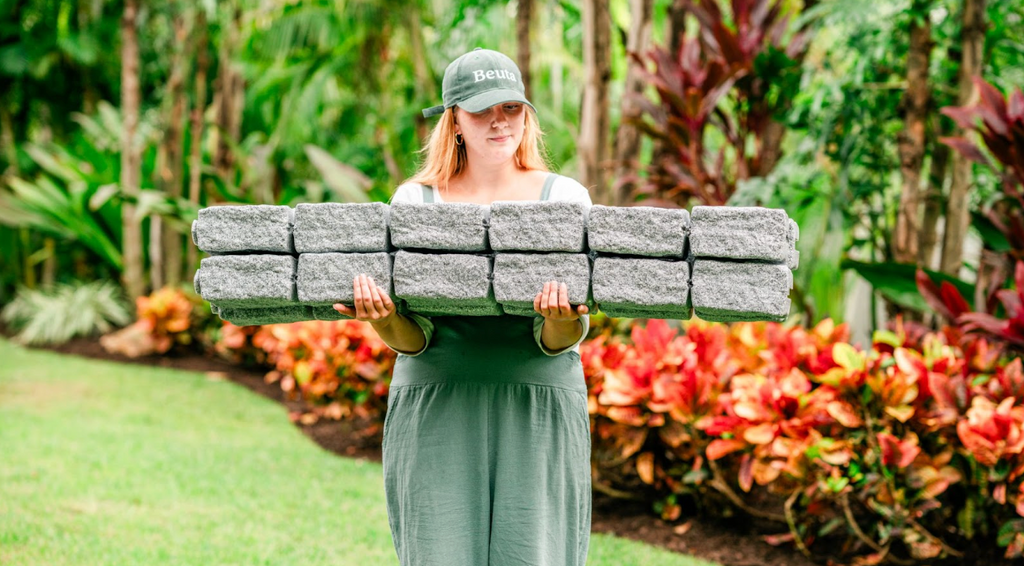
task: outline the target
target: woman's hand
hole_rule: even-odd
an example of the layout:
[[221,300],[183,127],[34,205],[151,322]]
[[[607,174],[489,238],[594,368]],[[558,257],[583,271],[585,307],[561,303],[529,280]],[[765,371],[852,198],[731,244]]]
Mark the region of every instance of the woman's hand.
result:
[[353,281],[354,299],[354,307],[349,307],[341,303],[336,303],[332,306],[337,311],[361,321],[369,322],[378,328],[385,328],[397,317],[397,309],[387,292],[377,287],[372,278],[360,273]]
[[555,281],[550,281],[544,284],[543,290],[535,297],[534,304],[535,311],[544,316],[546,320],[557,322],[564,322],[578,320],[581,315],[588,314],[589,310],[587,306],[582,304],[577,306],[575,311],[568,301],[568,294],[566,284]]

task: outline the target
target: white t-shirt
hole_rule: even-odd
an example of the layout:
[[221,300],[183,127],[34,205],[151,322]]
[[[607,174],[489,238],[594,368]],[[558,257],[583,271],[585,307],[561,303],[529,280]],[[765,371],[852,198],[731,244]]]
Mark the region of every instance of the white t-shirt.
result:
[[[573,201],[585,203],[589,206],[593,206],[589,190],[577,181],[569,177],[558,175],[550,188],[548,200],[557,201]],[[402,201],[423,203],[422,185],[418,183],[404,183],[398,187],[392,197],[390,202]],[[433,202],[444,202],[442,195],[436,185],[433,189]],[[536,198],[540,198],[539,192]]]
[[[558,175],[552,184],[548,196],[548,200],[555,201],[563,201],[584,202],[588,207],[593,205],[589,190],[577,181],[569,177]],[[544,318],[536,313],[533,322],[533,333],[538,347],[546,354],[550,356],[558,355],[571,350],[579,354],[579,345],[585,338],[589,330],[589,313],[580,317],[583,327],[582,335],[575,343],[560,350],[551,350],[544,346],[541,339]],[[423,203],[423,185],[416,183],[404,183],[398,187],[389,202],[406,202]],[[393,350],[400,354],[412,356],[419,355],[428,347],[434,328],[430,318],[411,311],[410,316],[423,330],[426,340],[424,347],[419,352],[409,353]],[[436,185],[433,189],[433,202],[444,202]],[[540,194],[536,197],[539,201]]]

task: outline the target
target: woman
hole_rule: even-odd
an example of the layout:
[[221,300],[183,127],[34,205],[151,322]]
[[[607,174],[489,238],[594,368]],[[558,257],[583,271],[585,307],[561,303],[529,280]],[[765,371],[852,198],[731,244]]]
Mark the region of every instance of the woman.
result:
[[[397,352],[384,426],[383,459],[387,511],[393,540],[401,566],[584,566],[591,524],[590,434],[586,387],[578,349],[589,328],[588,307],[569,305],[565,283],[547,282],[534,299],[535,316],[423,316],[412,312],[400,314],[384,289],[361,275],[354,280],[355,306],[334,305],[340,312],[371,323],[384,342]],[[443,105],[424,110],[424,116],[442,114],[425,149],[428,155],[420,171],[398,189],[391,200],[489,203],[500,200],[576,200],[592,204],[587,189],[575,181],[549,172],[539,151],[540,133],[532,104],[526,99],[520,71],[512,60],[499,52],[477,48],[450,63],[443,78]]]

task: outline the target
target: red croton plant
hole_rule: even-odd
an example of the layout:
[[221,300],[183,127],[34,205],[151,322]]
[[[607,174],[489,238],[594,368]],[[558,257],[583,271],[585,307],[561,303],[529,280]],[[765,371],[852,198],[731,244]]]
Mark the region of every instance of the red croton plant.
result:
[[321,417],[339,419],[351,416],[380,421],[362,433],[369,435],[374,434],[381,424],[388,390],[388,380],[396,355],[376,334],[368,323],[350,320],[332,322],[314,321],[264,326],[238,327],[225,322],[216,348],[223,354],[238,358],[248,358],[274,368],[265,376],[268,383],[279,382],[283,391],[294,397],[301,396],[309,402],[309,412],[292,413],[292,418],[310,424]]
[[661,319],[632,327],[630,345],[605,333],[583,344],[581,352],[589,386],[595,438],[596,488],[614,495],[640,491],[655,498],[664,520],[680,518],[682,496],[709,511],[720,509],[723,497],[734,509],[777,522],[786,532],[766,539],[774,544],[790,541],[810,556],[813,540],[838,537],[853,563],[868,564],[959,555],[976,532],[1000,530],[999,542],[1008,556],[1020,556],[1024,540],[1024,437],[1024,375],[1020,362],[980,337],[961,347],[948,342],[948,333],[912,334],[898,321],[891,330],[877,332],[871,348],[864,352],[850,345],[847,328],[826,320],[809,330],[772,323],[711,324],[694,319],[675,332]]

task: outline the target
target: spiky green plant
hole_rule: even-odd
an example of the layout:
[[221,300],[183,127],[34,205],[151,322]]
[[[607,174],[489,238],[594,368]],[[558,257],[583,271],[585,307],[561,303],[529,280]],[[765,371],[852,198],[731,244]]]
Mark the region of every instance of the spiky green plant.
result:
[[131,321],[132,315],[129,304],[118,285],[110,281],[76,282],[68,284],[56,284],[52,288],[43,290],[23,288],[18,289],[14,299],[0,311],[0,318],[13,330],[18,331],[13,340],[25,344],[60,344],[78,336],[89,336],[108,332],[118,326],[124,326]]

